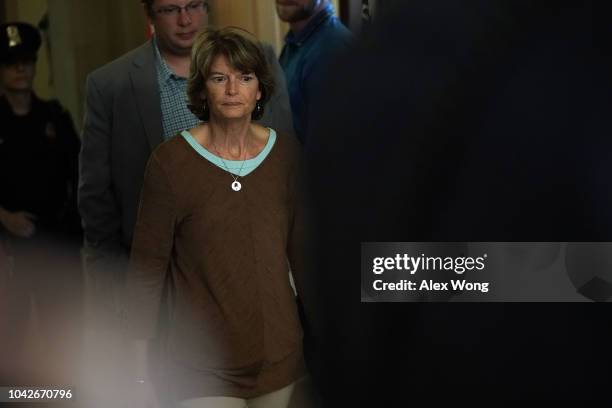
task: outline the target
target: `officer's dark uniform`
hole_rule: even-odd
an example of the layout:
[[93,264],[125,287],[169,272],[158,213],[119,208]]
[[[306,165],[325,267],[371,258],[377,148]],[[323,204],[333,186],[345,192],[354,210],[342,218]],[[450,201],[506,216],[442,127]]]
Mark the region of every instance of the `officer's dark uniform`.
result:
[[[68,338],[74,337],[81,311],[82,290],[80,264],[81,229],[76,205],[79,141],[70,116],[57,101],[44,101],[32,94],[31,109],[26,115],[21,116],[14,113],[5,95],[0,96],[0,207],[10,212],[27,212],[34,215],[35,234],[29,238],[19,238],[0,228],[5,248],[13,262],[8,278],[0,279],[0,298],[6,290],[7,313],[0,317],[0,332],[13,334],[7,337],[4,352],[12,354],[14,364],[9,375],[0,368],[0,384],[6,379],[21,382],[53,379],[57,373],[53,365],[63,365],[66,361],[49,360],[27,361],[42,358],[31,349],[23,348],[24,337],[30,316],[30,298],[35,300],[39,329],[37,339],[43,342],[43,354],[63,358],[66,351],[58,347]],[[9,65],[25,59],[35,59],[41,40],[37,28],[25,23],[0,24],[0,64]]]
[[79,225],[75,203],[76,184],[78,175],[78,162],[79,140],[69,115],[56,101],[43,101],[33,95],[31,111],[26,116],[18,116],[14,114],[5,96],[0,96],[0,120],[2,132],[0,138],[0,206],[9,211],[27,211],[37,216],[36,223],[37,234],[34,239],[44,238],[79,241]]

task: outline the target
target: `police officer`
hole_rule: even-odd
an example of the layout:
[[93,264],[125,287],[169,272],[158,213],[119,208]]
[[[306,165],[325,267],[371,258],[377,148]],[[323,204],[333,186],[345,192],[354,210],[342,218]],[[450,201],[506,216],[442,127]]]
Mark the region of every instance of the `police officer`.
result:
[[81,283],[79,244],[81,240],[80,222],[76,208],[76,191],[78,176],[78,155],[80,143],[69,115],[57,101],[44,101],[37,97],[33,90],[37,52],[41,44],[41,36],[36,28],[27,23],[16,22],[0,24],[0,175],[0,232],[5,251],[13,261],[8,279],[1,280],[9,297],[7,314],[0,318],[0,332],[12,334],[3,340],[9,343],[0,353],[7,352],[15,363],[11,370],[11,375],[22,374],[24,381],[31,381],[41,375],[54,376],[59,373],[51,373],[53,364],[65,367],[67,361],[27,361],[38,359],[33,350],[24,348],[24,337],[29,323],[32,328],[31,309],[36,311],[38,326],[37,338],[44,342],[45,355],[65,356],[60,350],[52,350],[56,343],[62,344],[75,331],[80,311]]

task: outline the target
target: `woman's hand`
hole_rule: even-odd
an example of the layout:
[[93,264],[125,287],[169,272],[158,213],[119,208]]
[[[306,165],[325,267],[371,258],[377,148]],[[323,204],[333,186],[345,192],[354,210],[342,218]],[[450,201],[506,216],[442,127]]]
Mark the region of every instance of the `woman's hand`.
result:
[[148,349],[149,345],[147,340],[138,339],[130,341],[131,373],[133,380],[129,383],[126,391],[127,401],[126,408],[159,408],[159,402],[155,390],[151,381],[147,379],[148,367]]
[[22,211],[23,212],[10,212],[0,208],[0,223],[9,233],[22,238],[30,238],[36,231],[34,223],[37,217],[30,213]]
[[140,381],[135,379],[133,384],[128,387],[127,396],[126,407],[133,408],[158,408],[160,407],[155,390],[150,381],[146,380]]

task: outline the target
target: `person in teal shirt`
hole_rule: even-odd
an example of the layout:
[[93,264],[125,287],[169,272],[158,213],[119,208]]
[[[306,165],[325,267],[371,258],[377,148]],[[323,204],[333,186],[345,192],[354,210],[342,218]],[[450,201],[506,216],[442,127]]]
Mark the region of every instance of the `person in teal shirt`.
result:
[[295,130],[299,139],[305,144],[308,131],[308,120],[313,109],[316,109],[315,96],[316,88],[320,85],[324,77],[325,70],[331,58],[339,52],[349,47],[352,39],[352,34],[339,20],[334,13],[334,8],[328,0],[276,0],[276,8],[279,19],[290,24],[290,30],[285,38],[285,43],[279,61],[285,73],[290,99]]

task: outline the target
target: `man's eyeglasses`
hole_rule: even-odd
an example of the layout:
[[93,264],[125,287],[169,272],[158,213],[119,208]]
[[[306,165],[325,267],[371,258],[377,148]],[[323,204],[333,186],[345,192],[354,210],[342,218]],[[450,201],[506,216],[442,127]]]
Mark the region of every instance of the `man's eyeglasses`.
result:
[[167,17],[178,17],[183,9],[188,15],[198,14],[205,11],[208,12],[209,7],[208,2],[204,1],[194,1],[189,3],[185,6],[172,5],[161,7],[156,10],[156,13],[162,16]]

